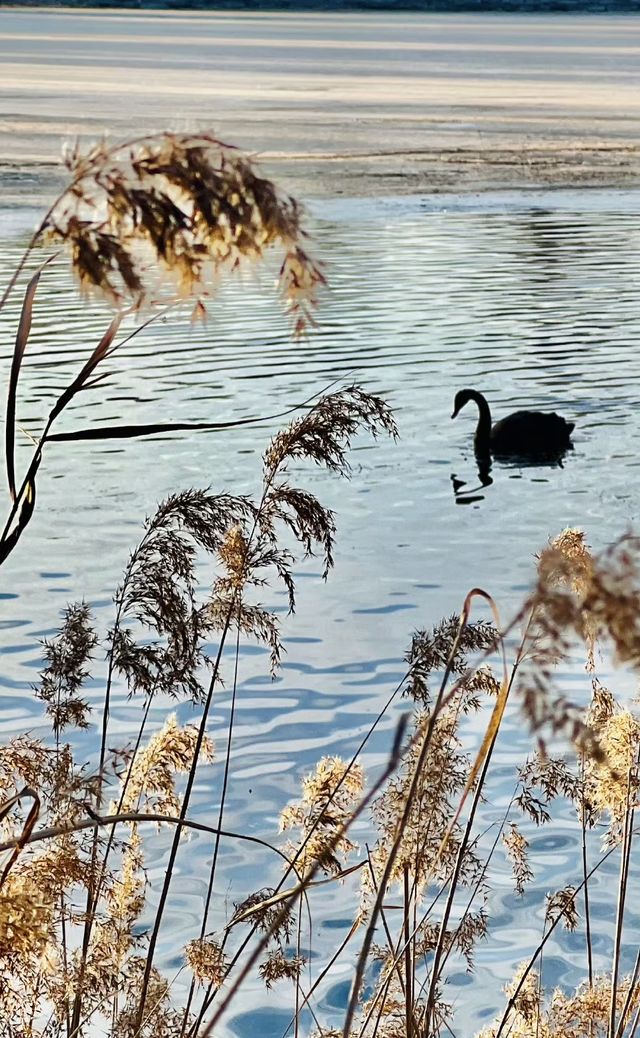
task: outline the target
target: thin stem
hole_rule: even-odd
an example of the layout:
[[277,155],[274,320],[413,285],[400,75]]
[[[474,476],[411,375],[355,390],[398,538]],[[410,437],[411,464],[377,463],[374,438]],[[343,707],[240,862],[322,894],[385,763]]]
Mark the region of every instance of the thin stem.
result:
[[638,980],[640,973],[640,947],[637,952],[633,970],[624,1004],[619,1019],[616,1032],[616,1038],[622,1038],[631,1005],[635,997]]
[[[406,1004],[406,990],[405,977],[401,967],[402,953],[399,952],[391,934],[384,907],[381,907],[380,917],[385,933],[390,953],[393,958],[392,967],[388,970],[382,986],[371,1001],[369,1009],[360,1029],[360,1035],[367,1032],[373,1013],[377,1005],[379,1006],[378,1013],[371,1038],[375,1038],[380,1024],[386,997],[394,972],[397,976],[401,992]],[[373,888],[377,895],[378,888],[370,850],[367,845],[367,861]],[[402,936],[399,942],[402,943]]]
[[36,831],[25,837],[19,836],[0,842],[0,853],[5,851],[87,830],[111,827],[124,823],[136,822],[141,823],[146,822],[165,823],[204,832],[215,836],[219,831],[222,837],[252,843],[270,850],[276,854],[287,864],[291,864],[291,859],[274,845],[263,839],[229,830],[218,830],[216,827],[178,816],[168,815],[157,812],[126,811],[102,816],[91,811],[90,818],[65,825],[47,827]]
[[[96,878],[99,837],[96,829],[91,850],[91,859],[86,901],[82,945],[73,1005],[71,1028],[72,1034],[76,1033],[80,1024],[85,973],[95,916],[106,872],[108,856],[110,852],[115,829],[111,829],[100,872]],[[102,796],[111,692],[114,669],[113,640],[112,647],[108,657],[108,665],[102,714],[97,794],[98,807],[102,807]],[[116,600],[116,612],[113,629],[114,635],[120,627],[127,576],[130,571],[130,564],[123,585],[123,590]],[[146,719],[146,714],[143,718],[143,726]]]
[[[299,1012],[308,1005],[312,996],[334,965],[358,929],[358,921],[356,920],[350,928],[346,936],[336,951],[303,998],[298,1010]],[[293,1016],[283,1033],[282,1038],[285,1038],[294,1023]]]
[[63,196],[61,196],[51,207],[32,236],[8,283],[0,299],[0,311],[5,306],[38,240],[42,234],[51,215],[55,207]]
[[[485,592],[475,588],[466,597],[460,617],[459,625],[443,675],[439,691],[432,709],[420,750],[406,795],[403,811],[396,827],[396,834],[388,855],[379,885],[379,889],[373,908],[357,964],[346,1014],[343,1032],[344,1038],[349,1038],[351,1027],[367,961],[370,953],[376,924],[391,876],[401,845],[405,828],[413,808],[419,783],[426,764],[436,722],[441,712],[451,700],[456,691],[468,680],[468,674],[463,675],[446,694],[446,688],[464,629],[467,624],[473,598],[477,595],[488,597]],[[442,851],[442,843],[438,856]]]
[[629,868],[629,863],[633,829],[634,809],[630,807],[633,772],[632,767],[628,773],[626,799],[626,806],[622,846],[621,851],[616,918],[616,925],[611,976],[611,991],[609,1013],[608,1038],[614,1038],[615,1032],[618,975],[627,887]]
[[[496,836],[487,856],[480,873],[472,890],[457,928],[462,926],[469,914],[472,906],[486,878],[489,866],[492,860],[499,842],[502,835],[516,795],[515,791],[505,811],[497,831]],[[453,952],[453,946],[452,945],[444,952],[442,960],[442,969]],[[491,827],[491,826],[480,835],[484,837]],[[477,841],[473,840],[472,846]]]
[[189,772],[180,810],[180,822],[176,829],[171,847],[163,884],[150,937],[142,982],[137,1021],[138,1029],[142,1026],[147,992],[161,924],[168,897],[174,867],[180,842],[181,826],[186,817],[195,780],[198,762],[206,731],[208,718],[219,673],[219,669],[229,627],[233,607],[235,600],[235,595],[227,613],[221,634],[219,647],[212,674],[194,749],[192,764]]
[[[66,901],[64,892],[62,889],[59,896],[62,963],[64,990],[68,991],[69,965],[66,910],[65,905]],[[56,691],[56,699],[55,746],[56,760],[60,760],[60,721],[61,711],[62,677],[59,675]],[[69,1012],[69,1000],[65,995],[64,1004],[65,1023],[67,1034],[69,1034],[71,1020]]]
[[[237,690],[239,658],[240,625],[238,622],[236,636],[233,683],[227,741],[224,766],[223,779],[217,825],[221,828],[224,814],[230,769],[232,743],[237,697]],[[218,834],[215,840],[213,858],[211,866],[200,937],[203,938],[207,928],[207,922],[214,883],[220,843],[220,838]]]
[[[470,895],[458,925],[458,930],[464,924],[483,882],[505,826],[515,798],[514,792],[500,823],[493,843]],[[449,947],[443,952],[441,972],[454,949],[454,942],[450,942]],[[419,1033],[424,1034],[428,1033],[425,1026],[426,1018],[426,1006],[421,1014],[419,1025],[421,1029]],[[420,986],[420,996],[428,984],[426,978]],[[492,824],[479,835],[483,838],[496,823]],[[438,899],[437,897],[430,908],[424,915],[422,921],[427,918],[433,906]],[[451,1033],[451,1030],[446,1020],[441,1021]],[[415,933],[421,924],[415,923],[414,928]],[[441,893],[446,889],[446,884],[441,889]],[[479,837],[476,837],[471,846],[477,841]]]
[[383,1021],[385,1004],[388,993],[391,986],[393,975],[393,970],[389,970],[382,987],[377,993],[376,997],[378,1009],[372,1032],[367,1031],[368,1026],[373,1014],[373,1010],[376,1003],[372,1005],[360,1029],[359,1038],[363,1038],[364,1035],[370,1033],[371,1038],[377,1038],[378,1033]]
[[431,970],[431,977],[427,999],[426,1015],[427,1033],[434,1009],[437,986],[440,976],[440,969],[447,929],[458,885],[458,881],[464,860],[467,853],[469,839],[475,819],[476,812],[482,797],[482,791],[498,734],[499,728],[494,735],[488,751],[476,789],[462,839],[460,844],[453,871],[449,884],[449,891],[441,922]]
[[[368,741],[400,692],[411,672],[409,669],[397,684],[351,757],[343,774],[334,787],[327,801],[327,807],[329,807],[362,753]],[[317,820],[310,828],[293,858],[291,863],[275,888],[276,893],[281,890],[303,853],[309,841],[313,836],[319,823]],[[200,1026],[206,1012],[211,1005],[216,994],[211,985],[204,997],[198,1020],[189,1032],[190,1038],[198,1034]],[[252,933],[249,933],[234,956],[230,969],[232,969],[252,937]],[[478,666],[488,654],[486,651],[478,661]],[[513,622],[514,626],[518,621],[518,617]],[[469,672],[464,676],[468,680]]]
[[[391,705],[397,697],[409,675],[411,671],[407,671],[394,688],[353,754],[345,769],[343,774],[336,784],[327,800],[327,807],[329,807],[362,753],[364,748]],[[293,871],[319,824],[319,820],[315,820],[298,848],[289,866],[275,888],[276,894],[280,891]],[[198,1033],[205,1014],[211,1005],[217,992],[210,983],[207,993],[204,996],[198,1019],[189,1032],[190,1038],[194,1038]],[[253,931],[248,934],[235,954],[230,966],[230,973],[253,935]],[[226,942],[227,933],[222,943]]]
[[404,945],[405,991],[405,1023],[407,1038],[413,1038],[414,1031],[413,1026],[413,974],[412,957],[410,913],[411,898],[408,866],[405,865],[403,871],[403,923]]
[[[540,1025],[541,1011],[541,1005],[543,994],[542,982],[543,962],[543,955],[545,953],[541,950],[539,961],[538,979],[536,991],[536,1038],[538,1038]],[[543,934],[547,923],[548,915],[548,908],[545,912],[543,927]]]
[[[238,623],[236,638],[234,666],[234,675],[228,732],[224,767],[223,780],[218,817],[218,828],[222,825],[230,765],[231,750],[236,702],[239,655],[240,626]],[[207,931],[207,923],[214,883],[220,840],[220,836],[216,835],[207,891],[200,932],[200,940],[203,940]],[[195,977],[192,977],[184,1012],[179,1038],[183,1038],[187,1025],[189,1014],[195,991]]]
[[[467,850],[477,810],[482,797],[482,792],[500,729],[500,726],[494,732],[479,776],[464,832],[457,855],[453,873],[450,881],[448,897],[442,919],[432,965],[430,986],[427,998],[426,1018],[428,1031],[434,1006],[436,990],[440,975],[440,964],[443,953],[445,936],[451,913],[461,870]],[[522,638],[510,677],[507,692],[507,698],[511,692],[522,656],[531,620],[530,618]]]
[[580,807],[582,864],[584,885],[585,941],[586,945],[589,989],[593,989],[593,955],[591,927],[589,888],[586,878],[588,873],[588,865],[586,831],[586,815],[584,785],[585,769],[584,751],[581,755],[581,788]]
[[634,1038],[640,1022],[640,1004],[639,1004],[634,1015],[628,1038]]
[[[295,979],[295,1003],[294,1026],[294,1038],[299,1038],[299,1034],[300,1014],[301,1010],[300,1003],[300,994],[299,969]],[[299,963],[301,958],[302,942],[302,898],[298,903],[298,908],[296,932],[296,956]]]
[[[206,732],[208,718],[211,707],[227,636],[233,616],[238,607],[238,589],[234,589],[222,627],[218,650],[211,677],[195,746],[192,763],[189,773],[180,813],[181,818],[186,816],[195,779],[200,753]],[[144,1013],[144,1007],[158,938],[162,919],[167,900],[180,839],[179,828],[174,837],[158,906],[150,938],[142,983],[137,1022],[141,1026]],[[276,470],[272,469],[264,479],[262,495],[247,542],[248,546],[252,543],[268,493],[276,475]]]
[[[501,1038],[512,1010],[532,969],[563,916],[559,911],[553,919],[547,931],[534,951],[521,975],[515,988],[511,994],[497,1030],[494,1038]],[[606,851],[590,870],[586,878],[587,882],[618,848],[614,846]],[[576,888],[574,896],[580,893],[584,887],[585,880],[582,880]]]
[[[295,904],[298,899],[308,887],[321,867],[321,862],[316,860],[310,867],[307,873],[291,892],[291,897],[275,917],[268,929],[245,962],[233,986],[224,997],[202,1034],[202,1038],[212,1034],[215,1027],[263,952],[274,933],[281,927],[290,910],[290,906]],[[379,778],[352,813],[335,831],[330,842],[330,849],[335,849],[351,827],[361,816],[377,795],[381,788],[396,768],[399,760],[401,743],[403,738],[407,719],[403,715],[397,728],[391,753],[387,765]]]

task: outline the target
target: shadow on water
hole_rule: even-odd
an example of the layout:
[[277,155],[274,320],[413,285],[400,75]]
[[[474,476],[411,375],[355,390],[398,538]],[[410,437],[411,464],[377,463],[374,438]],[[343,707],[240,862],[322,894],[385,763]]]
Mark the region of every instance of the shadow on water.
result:
[[478,465],[478,484],[470,488],[465,480],[459,479],[453,472],[450,477],[456,504],[467,505],[475,503],[484,500],[485,495],[479,492],[493,484],[493,479],[490,474],[491,467],[491,463],[490,459],[482,459],[476,458]]
[[564,460],[568,454],[574,450],[573,443],[569,443],[553,450],[548,449],[534,452],[522,453],[505,453],[495,452],[493,456],[483,455],[476,452],[475,457],[477,468],[478,482],[470,488],[465,480],[460,479],[455,473],[451,473],[450,479],[456,504],[463,505],[475,504],[485,499],[485,494],[481,492],[495,483],[491,474],[493,462],[498,463],[501,468],[531,469],[536,468],[564,468]]

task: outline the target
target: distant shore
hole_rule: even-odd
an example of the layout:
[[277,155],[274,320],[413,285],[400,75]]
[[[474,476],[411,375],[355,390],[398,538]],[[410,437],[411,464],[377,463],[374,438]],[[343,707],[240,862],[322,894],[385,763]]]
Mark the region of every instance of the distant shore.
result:
[[144,10],[239,11],[249,12],[270,11],[360,11],[365,10],[388,11],[410,11],[428,13],[472,13],[481,14],[500,12],[532,14],[556,13],[583,14],[630,14],[640,12],[640,0],[243,0],[157,0],[66,0],[63,5],[56,0],[0,0],[0,8],[15,7],[79,8]]
[[5,204],[47,200],[63,181],[58,158],[63,141],[76,138],[88,143],[106,133],[116,140],[154,131],[211,129],[259,157],[266,172],[300,197],[361,196],[540,188],[640,187],[640,20],[632,16],[506,15],[437,15],[408,13],[262,12],[130,11],[4,8],[0,13],[0,126],[4,140],[0,165],[0,196]]

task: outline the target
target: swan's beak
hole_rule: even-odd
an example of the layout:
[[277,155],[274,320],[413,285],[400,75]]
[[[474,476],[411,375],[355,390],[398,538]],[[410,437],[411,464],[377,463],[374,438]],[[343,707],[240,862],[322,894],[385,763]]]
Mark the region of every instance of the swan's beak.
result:
[[457,416],[458,412],[458,409],[455,409],[451,415],[451,419],[453,419]]

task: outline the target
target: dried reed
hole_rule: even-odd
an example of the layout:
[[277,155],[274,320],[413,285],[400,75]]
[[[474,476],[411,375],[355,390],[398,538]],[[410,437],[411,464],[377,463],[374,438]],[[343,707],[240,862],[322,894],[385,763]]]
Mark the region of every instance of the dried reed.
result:
[[[85,438],[129,438],[166,431],[170,424],[133,425],[60,433],[53,432],[54,423],[78,394],[94,387],[106,378],[105,362],[126,342],[172,305],[182,301],[190,302],[196,317],[202,317],[222,272],[260,261],[274,246],[282,252],[278,289],[298,335],[308,327],[325,279],[318,263],[308,254],[301,207],[296,200],[279,192],[246,155],[211,135],[181,135],[168,133],[109,146],[103,141],[84,154],[72,148],[65,158],[71,181],[40,222],[0,301],[0,310],[14,290],[35,246],[48,243],[67,253],[81,290],[103,297],[118,310],[106,332],[50,412],[18,489],[15,472],[15,437],[16,405],[21,369],[31,330],[37,286],[51,256],[27,283],[14,347],[6,408],[5,456],[11,508],[0,537],[0,564],[15,547],[35,509],[36,479],[46,444]],[[155,313],[119,342],[116,338],[124,317],[145,307],[155,308]],[[214,429],[236,423],[194,423],[196,427]],[[194,428],[194,424],[181,423],[180,428]]]
[[[304,781],[301,800],[283,811],[282,828],[299,835],[279,852],[296,881],[247,894],[221,929],[209,917],[219,918],[215,881],[218,847],[228,839],[244,839],[220,824],[204,825],[187,817],[196,769],[212,757],[208,718],[227,644],[235,672],[240,639],[251,635],[266,646],[276,667],[280,650],[277,618],[249,599],[274,574],[295,606],[292,556],[279,545],[279,527],[293,531],[303,553],[319,550],[330,567],[335,529],[333,516],[311,495],[289,484],[287,463],[305,457],[345,473],[349,440],[361,427],[394,432],[383,404],[355,387],[327,397],[275,438],[265,453],[263,484],[257,500],[191,491],[173,496],[161,505],[130,559],[116,602],[116,621],[106,640],[109,680],[118,674],[148,705],[157,694],[173,694],[200,704],[203,719],[197,728],[180,728],[172,718],[148,738],[146,710],[135,747],[115,754],[108,748],[108,696],[105,701],[100,769],[91,773],[75,764],[72,746],[61,739],[90,720],[82,692],[98,645],[88,609],[82,605],[67,610],[59,637],[44,644],[45,664],[37,691],[50,718],[55,746],[20,738],[0,752],[0,780],[5,806],[0,812],[7,858],[0,885],[1,1010],[15,1034],[80,1036],[100,1020],[112,1035],[211,1035],[255,968],[267,990],[291,984],[294,1030],[308,1009],[317,1021],[317,1033],[397,1038],[438,1035],[452,1025],[453,1008],[445,993],[448,973],[461,959],[469,971],[490,929],[491,874],[501,842],[513,868],[515,893],[521,895],[534,876],[527,827],[551,824],[554,800],[570,799],[587,846],[590,832],[604,831],[607,848],[582,876],[551,893],[545,905],[543,938],[513,980],[504,1012],[482,1038],[518,1033],[525,1038],[604,1035],[623,1038],[640,1019],[640,955],[629,977],[620,968],[630,885],[640,726],[597,680],[597,643],[615,642],[621,631],[609,588],[604,609],[593,588],[606,586],[606,567],[636,546],[628,538],[598,558],[581,549],[579,581],[566,567],[568,534],[541,553],[538,584],[517,617],[526,619],[506,686],[536,733],[542,734],[541,718],[531,713],[529,688],[537,666],[548,682],[552,663],[583,640],[590,699],[583,710],[560,702],[572,723],[554,717],[550,728],[575,735],[576,761],[549,755],[543,743],[520,770],[513,796],[491,845],[482,849],[482,808],[506,692],[487,664],[500,643],[494,626],[462,614],[414,635],[400,692],[415,702],[415,714],[386,768],[366,796],[361,761],[325,758]],[[317,885],[346,878],[356,868],[361,874],[361,896],[342,947],[358,957],[350,1015],[341,1030],[323,1027],[312,1004],[331,976],[331,963],[308,985],[302,907]],[[214,840],[207,904],[200,929],[183,951],[194,981],[182,1007],[153,962],[184,827],[210,831]],[[575,992],[544,993],[544,954],[559,926],[580,927],[579,902],[596,872],[615,854],[620,862],[611,971],[585,970],[585,981]],[[139,924],[147,899],[143,823],[153,821],[175,827],[163,891],[146,938]],[[467,720],[488,708],[487,735],[474,759],[462,746]],[[211,597],[201,602],[194,572],[202,552],[217,566]],[[350,832],[369,807],[377,840],[363,855]],[[624,610],[637,591],[634,559],[625,567]],[[230,723],[220,788],[223,806],[234,734]],[[100,809],[106,781],[121,790],[106,816]],[[219,647],[215,660],[206,660],[201,646],[216,631]],[[634,664],[637,652],[626,634],[625,655]],[[186,772],[186,786],[178,792],[173,775]],[[83,912],[77,902],[82,889],[87,895]]]
[[[491,882],[511,868],[515,895],[521,896],[534,878],[530,833],[552,823],[557,800],[568,800],[574,810],[582,854],[576,876],[565,876],[539,907],[543,935],[508,985],[506,1005],[481,1038],[633,1038],[640,1020],[640,952],[628,977],[621,971],[633,897],[640,724],[631,704],[620,705],[597,677],[599,655],[606,650],[636,671],[640,662],[640,565],[637,540],[629,535],[595,557],[579,530],[566,530],[539,554],[535,586],[512,622],[502,630],[493,599],[479,588],[469,592],[461,613],[413,635],[404,676],[350,760],[325,756],[303,781],[301,797],[282,811],[286,845],[224,828],[234,740],[240,645],[248,637],[265,647],[273,673],[281,656],[281,619],[260,600],[264,588],[276,583],[296,608],[295,558],[318,553],[326,576],[333,563],[335,516],[312,493],[291,483],[291,462],[308,461],[348,477],[351,440],[360,432],[396,435],[393,417],[384,401],[353,385],[322,397],[274,437],[264,454],[261,484],[255,499],[192,489],[168,497],[148,521],[115,596],[113,625],[100,639],[84,603],[67,608],[58,636],[43,643],[43,666],[36,692],[52,730],[51,742],[24,735],[0,748],[0,1016],[7,1038],[80,1038],[99,1029],[113,1038],[202,1038],[215,1032],[252,974],[269,989],[291,985],[291,1026],[298,1037],[307,1011],[319,1038],[430,1038],[452,1032],[455,1014],[446,983],[457,968],[471,972],[491,929]],[[46,215],[2,302],[11,292],[33,246],[43,238],[67,248],[82,288],[102,294],[120,308],[189,296],[200,315],[219,271],[282,246],[281,289],[299,331],[309,320],[323,276],[304,249],[299,207],[259,176],[247,158],[212,137],[165,135],[68,156],[71,184]],[[73,397],[103,378],[102,365],[116,347],[120,313],[52,410],[20,486],[14,471],[16,398],[41,269],[26,288],[10,376],[5,453],[12,508],[1,539],[0,562],[16,545],[35,507],[36,477],[46,442],[66,437],[50,430]],[[212,843],[202,918],[182,954],[192,980],[184,1000],[155,964],[186,832],[206,832]],[[313,927],[313,891],[357,874],[360,886],[343,890],[352,914],[345,938],[313,980],[304,944]],[[521,712],[537,742],[515,776],[513,794],[502,816],[486,824],[485,801],[507,709]],[[277,854],[284,872],[227,911],[218,876],[220,850],[231,839]],[[586,975],[575,990],[546,990],[546,954],[560,927],[579,930],[584,915]],[[594,968],[597,919],[588,906],[593,876],[616,857],[619,879],[610,901],[614,924],[608,968]],[[402,715],[386,766],[368,787],[361,754],[378,721],[403,697],[413,703],[412,716]],[[112,748],[111,706],[117,681],[142,703],[134,745]],[[95,669],[104,683],[99,748],[91,767],[79,755],[74,733],[93,722],[84,687]],[[322,994],[343,954],[354,963],[351,991],[340,1028],[323,1016]],[[146,880],[146,835],[151,822],[169,836],[163,886],[153,899]],[[150,734],[151,707],[160,696],[190,701],[200,714],[199,724],[180,726],[173,716]],[[557,667],[582,647],[587,695],[573,704],[557,688]],[[218,786],[213,825],[190,818],[195,781],[204,765]],[[225,668],[233,673],[227,730],[211,732],[212,705]],[[494,623],[471,620],[471,607],[484,599],[492,607]],[[356,840],[357,826],[368,818],[373,839],[361,849]],[[205,560],[210,568],[210,591],[204,595],[195,568]],[[485,718],[482,736],[471,743],[473,720]],[[547,742],[562,738],[567,752],[549,752]]]

